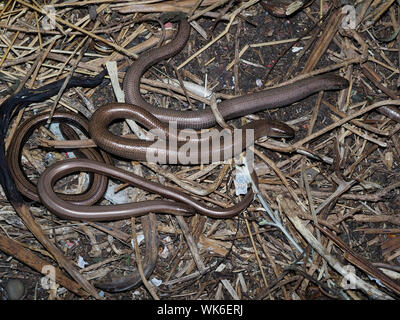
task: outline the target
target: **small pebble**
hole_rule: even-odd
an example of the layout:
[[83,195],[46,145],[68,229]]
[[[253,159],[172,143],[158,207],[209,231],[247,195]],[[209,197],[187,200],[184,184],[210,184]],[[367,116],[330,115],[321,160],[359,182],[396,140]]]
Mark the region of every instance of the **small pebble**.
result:
[[10,300],[21,300],[23,297],[25,293],[25,287],[22,281],[18,279],[11,279],[7,282],[6,287],[9,301]]

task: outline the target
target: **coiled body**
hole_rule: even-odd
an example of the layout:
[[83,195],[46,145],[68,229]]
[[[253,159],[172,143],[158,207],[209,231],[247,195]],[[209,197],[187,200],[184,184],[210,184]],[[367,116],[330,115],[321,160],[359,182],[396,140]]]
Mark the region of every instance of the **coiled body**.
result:
[[[157,154],[160,163],[171,163],[173,158],[176,164],[188,164],[182,162],[188,150],[179,149],[189,142],[198,148],[190,157],[190,164],[225,160],[240,153],[257,139],[263,136],[288,137],[293,136],[293,130],[282,122],[276,121],[262,120],[250,123],[239,129],[241,136],[227,143],[220,138],[223,143],[217,148],[213,148],[211,137],[193,137],[188,141],[178,137],[179,133],[172,133],[168,124],[173,123],[178,128],[204,129],[217,125],[212,109],[185,112],[154,107],[141,96],[139,88],[140,79],[149,67],[180,52],[185,45],[190,34],[190,26],[184,19],[180,24],[176,37],[166,45],[148,51],[132,64],[126,73],[123,86],[128,104],[113,103],[99,108],[93,115],[88,127],[90,136],[99,147],[114,155],[133,160],[148,161],[151,154]],[[128,173],[124,174],[108,165],[96,164],[90,160],[77,159],[53,165],[39,179],[39,197],[43,204],[53,212],[64,218],[97,220],[113,220],[146,213],[151,211],[156,212],[162,211],[177,214],[200,212],[211,217],[230,217],[242,211],[251,202],[252,196],[251,191],[240,203],[229,209],[206,209],[179,194],[173,193],[167,187],[157,184],[147,189],[174,200],[165,202],[148,202],[148,207],[144,202],[136,206],[132,204],[132,212],[123,207],[103,207],[97,206],[92,209],[84,206],[72,207],[76,204],[61,198],[51,190],[55,180],[74,172],[84,169],[97,174],[105,174],[113,177],[118,176],[121,180],[144,185],[144,181],[135,177],[132,181],[132,175]],[[335,90],[345,88],[348,84],[347,80],[336,75],[328,74],[304,80],[285,86],[249,94],[221,102],[217,108],[226,121],[266,109],[279,107],[293,103],[322,90]],[[152,131],[155,129],[164,136],[159,138],[158,142],[167,142],[162,146],[154,145],[154,141],[146,141],[115,136],[109,132],[108,127],[113,121],[130,117]],[[19,154],[10,156],[10,165],[16,168],[19,161],[20,150],[24,137],[15,142],[15,149],[9,153]],[[37,200],[36,190],[30,189],[30,198]],[[171,147],[171,137],[177,141],[176,149]],[[248,139],[247,131],[252,133],[252,139]],[[22,189],[29,184],[25,181],[22,185]]]
[[[190,25],[186,20],[182,20],[174,40],[163,46],[148,51],[141,55],[129,68],[126,73],[123,84],[126,102],[143,108],[162,122],[167,123],[171,121],[177,122],[177,128],[187,128],[200,129],[213,127],[217,124],[213,113],[210,108],[196,111],[181,111],[155,107],[147,102],[140,93],[140,80],[142,76],[151,66],[160,61],[172,57],[181,51],[184,47],[190,35]],[[286,106],[303,99],[317,92],[324,90],[338,90],[348,87],[348,81],[342,77],[332,74],[326,74],[302,80],[289,85],[261,91],[226,100],[218,104],[218,110],[225,120],[229,120],[268,109]]]
[[[177,214],[184,215],[198,213],[214,218],[230,218],[245,210],[253,200],[253,194],[251,189],[239,202],[228,208],[211,207],[207,206],[184,193],[163,185],[149,181],[143,178],[112,166],[110,159],[93,150],[85,150],[87,159],[77,159],[60,161],[46,169],[39,179],[37,188],[27,180],[21,169],[20,162],[21,149],[32,129],[47,120],[46,115],[41,115],[25,125],[22,130],[17,132],[8,154],[10,167],[22,193],[33,200],[39,200],[52,212],[63,218],[78,220],[114,220],[145,214],[149,212]],[[180,129],[187,128],[198,130],[215,126],[217,122],[211,109],[185,112],[154,107],[141,96],[139,87],[142,75],[153,65],[164,59],[168,59],[182,50],[186,43],[190,34],[190,26],[186,21],[182,21],[176,36],[170,43],[142,54],[127,71],[123,85],[127,104],[109,104],[96,111],[88,125],[68,114],[55,113],[54,120],[72,122],[87,131],[99,147],[115,155],[132,160],[147,161],[149,153],[155,152],[163,156],[161,163],[171,163],[171,159],[176,159],[176,164],[186,164],[181,161],[186,153],[179,148],[189,141],[179,138],[179,132],[172,133],[168,124],[172,122]],[[322,90],[339,90],[348,86],[347,80],[331,73],[307,79],[285,86],[249,94],[221,102],[217,107],[225,121],[267,109],[289,105]],[[223,160],[238,154],[257,139],[264,136],[285,137],[293,137],[293,129],[278,121],[260,120],[241,127],[242,137],[229,143],[225,143],[217,149],[213,148],[210,138],[197,137],[191,141],[195,146],[206,145],[205,149],[199,149],[192,155],[190,163],[205,163]],[[164,199],[112,206],[95,206],[105,188],[105,180],[99,175],[106,175],[159,194]],[[172,138],[177,141],[177,149],[171,148],[171,144],[167,143],[162,147],[154,147],[154,142],[115,136],[109,132],[108,127],[113,121],[130,117],[150,130],[156,130],[163,135],[158,141],[168,141]],[[80,171],[91,172],[95,174],[92,187],[84,196],[79,195],[72,197],[56,194],[53,190],[55,182],[66,175]],[[115,292],[130,289],[141,281],[137,275],[98,285],[106,290]],[[149,248],[156,252],[158,240],[150,235],[155,231],[154,221],[146,233]],[[156,253],[145,266],[146,276],[150,274],[155,265]],[[247,129],[252,131],[252,139],[247,139]],[[217,153],[217,158],[211,157]]]

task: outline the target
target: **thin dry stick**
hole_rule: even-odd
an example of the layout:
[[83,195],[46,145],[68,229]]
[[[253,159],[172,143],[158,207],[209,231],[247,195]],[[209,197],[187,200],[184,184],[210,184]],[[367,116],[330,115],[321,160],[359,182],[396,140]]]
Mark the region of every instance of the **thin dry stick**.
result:
[[[264,244],[266,240],[262,237],[261,236],[262,231],[259,231],[256,221],[252,221],[252,225],[255,231],[254,233],[258,241],[261,246],[265,256],[266,256],[274,272],[276,277],[279,277],[280,272],[275,261],[271,255],[267,246]],[[287,298],[287,291],[285,287],[282,287],[283,295]],[[273,296],[270,294],[269,296],[270,300],[274,300]]]
[[60,266],[66,270],[76,282],[77,282],[90,294],[94,297],[98,299],[102,299],[97,292],[97,291],[83,275],[78,272],[70,260],[68,260],[58,248],[54,244],[43,232],[42,228],[36,221],[33,217],[33,215],[30,211],[29,206],[25,203],[19,204],[14,202],[12,205],[27,227],[38,240],[49,252],[54,258]]
[[139,252],[139,246],[137,241],[137,237],[135,227],[135,219],[133,216],[131,219],[132,237],[134,241],[135,247],[135,256],[138,269],[140,275],[143,283],[155,301],[156,300],[160,300],[147,280],[144,274],[143,268]]
[[249,236],[250,239],[252,244],[255,255],[259,268],[261,272],[264,283],[266,288],[270,287],[269,286],[262,266],[262,263],[257,252],[257,249],[255,244],[250,226],[247,218],[245,216],[245,221]]
[[385,101],[380,101],[362,109],[346,117],[339,120],[335,123],[326,127],[304,139],[303,139],[300,144],[300,141],[292,146],[299,146],[305,143],[306,142],[313,140],[314,138],[332,130],[333,129],[342,125],[348,122],[353,119],[369,112],[381,106],[388,105],[400,105],[400,100],[383,100]]
[[278,176],[289,192],[293,198],[300,205],[301,203],[301,207],[303,211],[303,212],[307,213],[308,211],[303,203],[290,186],[289,183],[285,177],[279,169],[272,160],[271,160],[263,154],[263,153],[252,147],[250,147],[251,151],[252,151],[261,158],[264,162],[268,164]]
[[193,14],[197,9],[197,8],[201,6],[201,5],[204,0],[196,0],[196,2],[193,6],[188,13],[188,15],[189,17],[193,15]]
[[316,43],[312,51],[310,56],[305,65],[302,73],[307,73],[314,69],[314,68],[320,59],[323,54],[326,50],[337,32],[338,26],[342,20],[343,14],[340,9],[339,9],[332,13],[328,21],[325,29],[322,35]]
[[[121,13],[128,13],[139,12],[143,13],[148,12],[174,12],[178,11],[186,13],[190,11],[194,4],[194,0],[178,0],[180,1],[172,0],[166,1],[157,1],[149,2],[151,1],[135,2],[127,5],[121,4],[117,4],[112,7],[118,8],[123,7],[118,11]],[[205,0],[202,2],[202,6],[211,5],[216,1],[214,0]],[[146,4],[152,3],[155,2],[161,2],[153,5],[143,5]]]
[[[280,196],[283,210],[288,218],[300,233],[307,241],[329,264],[333,268],[343,276],[348,278],[348,270],[334,257],[330,254],[327,250],[314,236],[304,225],[301,220],[297,217],[296,213],[299,208],[295,202],[289,199],[285,199]],[[376,299],[386,299],[393,300],[390,296],[383,292],[375,288],[375,286],[371,285],[358,277],[356,274],[352,274],[352,280],[357,283],[357,288]]]
[[[276,173],[290,193],[294,200],[287,199],[280,196],[280,201],[286,215],[300,233],[315,250],[337,271],[345,277],[348,273],[348,272],[340,263],[337,259],[330,255],[322,245],[305,226],[299,218],[297,214],[298,208],[307,214],[307,210],[302,202],[293,191],[285,177],[272,161],[260,152],[254,149],[254,152],[266,162]],[[374,287],[360,279],[354,275],[355,279],[360,289],[378,299],[390,299],[392,298]]]
[[[85,43],[88,39],[88,38],[86,35],[76,47],[72,54],[65,60],[62,66],[59,70],[56,76],[57,77],[59,77],[62,73],[66,67],[67,65],[73,57],[78,51]],[[79,65],[79,62],[82,58],[86,50],[82,50],[82,51],[78,57],[77,62]],[[98,26],[99,22],[100,21],[96,21],[96,23],[94,27],[93,26],[93,31]],[[83,51],[83,55],[82,53]],[[75,61],[74,63],[76,63]]]
[[[27,34],[34,33],[38,33],[42,35],[60,35],[60,31],[52,30],[47,30],[39,28],[40,24],[36,29],[29,29],[29,27],[24,27],[12,25],[9,25],[4,23],[0,23],[0,28],[5,29],[7,29],[13,31],[20,31]],[[103,29],[99,29],[95,31],[92,31],[93,33],[98,34],[108,34],[111,32],[120,30],[121,28],[127,24],[131,24],[132,22],[130,21],[123,24],[120,24],[112,28]],[[66,36],[71,35],[81,35],[81,32],[65,30],[64,32]]]
[[200,196],[205,196],[215,191],[219,187],[227,172],[229,168],[229,165],[224,165],[219,174],[216,180],[211,184],[206,187],[201,186],[201,185],[189,180],[184,180],[176,175],[161,169],[156,165],[151,163],[142,163],[146,166],[157,173],[160,174],[169,179],[185,190]]
[[[202,10],[198,12],[194,15],[189,18],[188,21],[192,21],[197,19],[197,18],[210,11],[211,11],[216,8],[220,6],[229,1],[230,0],[221,0],[217,2]],[[193,12],[194,12],[194,8],[190,11]]]
[[[266,46],[270,46],[282,44],[290,42],[298,42],[300,38],[290,38],[292,39],[276,40],[267,42],[250,44],[246,44],[240,51],[238,55],[238,58],[242,57],[245,52],[250,48],[257,48]],[[226,71],[230,70],[235,63],[235,59],[229,63],[226,67],[225,69]],[[307,36],[300,39],[303,40],[307,40],[311,38],[312,37]]]
[[362,63],[366,61],[368,59],[365,57],[360,56],[355,58],[354,58],[342,61],[342,62],[328,66],[328,67],[321,68],[304,74],[302,74],[287,81],[283,82],[280,83],[270,88],[272,88],[279,87],[287,85],[301,80],[321,74],[326,73],[342,68],[344,68],[352,64]]
[[38,26],[40,26],[38,18],[38,16],[37,12],[34,13],[35,19],[37,30],[37,34],[39,42],[39,45],[40,49],[43,49],[42,37],[40,31],[40,27]]
[[[90,37],[102,42],[118,51],[119,51],[125,54],[130,57],[137,59],[138,56],[134,53],[131,52],[120,46],[101,37],[76,25],[73,24],[55,15],[54,19],[58,22],[89,36]],[[42,12],[42,9],[25,2],[21,0],[15,0],[20,4],[25,6],[40,13]]]
[[[389,133],[373,126],[360,121],[354,120],[353,120],[349,122],[356,126],[382,136],[389,136]],[[330,110],[338,115],[343,118],[347,116],[346,112],[341,111],[338,109],[333,105],[325,100],[322,100],[322,103],[326,105]]]
[[364,0],[362,6],[360,2],[361,8],[360,10],[357,10],[356,23],[356,28],[358,29],[359,24],[362,22],[365,15],[370,6],[373,1],[374,0]]
[[[313,221],[315,225],[319,225],[318,220],[313,199],[311,192],[310,186],[308,181],[307,176],[304,169],[304,160],[303,162],[301,172],[302,180],[303,180],[306,191],[308,201],[310,210],[311,212]],[[319,230],[316,231],[318,241],[321,243],[321,236]]]
[[[4,236],[0,234],[0,249],[4,252],[10,255],[14,258],[20,261],[29,266],[33,269],[45,275],[46,266],[49,267],[49,262],[38,256],[34,254],[31,250],[27,249],[20,243],[16,241]],[[81,288],[79,284],[73,281],[64,274],[59,268],[53,266],[55,273],[55,281],[72,292],[84,298],[88,298],[88,294]]]
[[[381,147],[385,148],[387,147],[387,143],[378,139],[372,137],[366,133],[359,130],[355,128],[349,124],[343,124],[343,127],[347,130],[361,137],[362,138],[378,145]],[[337,117],[333,116],[332,115],[332,119],[335,121],[339,120],[338,119]]]
[[[91,21],[90,16],[89,14],[79,20],[76,24],[82,28],[86,27],[90,22]],[[96,14],[98,15],[109,6],[107,4],[103,4],[97,7],[96,8]],[[68,38],[67,42],[72,43],[76,36],[74,33],[70,38]],[[95,23],[95,27],[89,32],[95,33],[93,29],[95,29],[99,23],[99,19],[96,19]],[[65,31],[61,29],[60,30],[64,35],[65,33]]]
[[[25,108],[22,108],[18,113],[18,114],[15,120],[8,136],[5,142],[5,146],[6,150],[8,149],[10,142],[11,142],[20,121],[21,121]],[[39,56],[38,56],[28,72],[26,74],[24,78],[19,85],[15,92],[16,93],[18,93],[24,86],[27,81],[41,61],[41,57]]]
[[49,45],[43,54],[41,54],[40,59],[40,60],[34,71],[32,75],[32,78],[29,85],[27,86],[32,87],[34,87],[33,86],[38,74],[41,67],[48,55],[50,51],[53,47],[56,41],[54,39]]
[[269,143],[262,143],[263,146],[272,150],[283,152],[292,152],[296,151],[298,152],[303,149],[302,145],[344,124],[355,118],[359,117],[379,107],[387,105],[400,105],[400,100],[384,100],[373,104],[358,111],[348,116],[343,118],[336,122],[320,130],[297,142],[290,146],[283,147],[274,145]]
[[81,50],[79,55],[64,81],[63,84],[58,93],[53,104],[50,114],[47,120],[47,124],[50,124],[58,103],[61,98],[68,83],[72,77],[75,70],[76,69],[79,62],[81,60],[88,45],[88,42],[85,47]]
[[11,49],[20,32],[21,31],[17,31],[15,35],[10,44],[6,50],[6,51],[3,55],[2,59],[0,61],[0,68],[8,55]]
[[181,216],[176,216],[176,218],[185,237],[190,250],[192,254],[194,260],[198,269],[201,274],[205,273],[207,270],[200,256],[198,248],[196,243],[194,240],[193,236],[192,236],[188,227],[183,217]]
[[379,11],[378,12],[374,17],[372,21],[373,21],[374,24],[386,11],[395,1],[396,0],[389,0],[387,3],[383,2],[381,7],[380,7],[375,11]]
[[[350,193],[345,193],[341,194],[341,198],[347,200],[359,201],[374,202],[382,201],[388,195],[390,191],[399,188],[400,184],[399,181],[386,187],[375,193],[371,194],[366,194],[354,193],[348,194]],[[262,184],[261,187],[264,190],[268,190],[282,193],[286,193],[285,187],[281,186],[275,186],[264,184]],[[327,192],[315,190],[311,190],[311,194],[315,197],[325,199],[331,195],[331,192]],[[295,193],[300,195],[303,193],[299,190],[296,190]],[[324,224],[327,226],[332,229],[329,224]],[[319,221],[320,224],[323,224],[322,221]]]
[[[213,44],[221,38],[226,34],[227,34],[234,20],[239,13],[243,10],[258,2],[260,0],[252,0],[247,2],[246,2],[233,12],[227,25],[223,32],[222,32],[215,38],[203,47],[177,67],[178,71],[180,69],[211,46]],[[21,0],[16,0],[19,1]]]
[[315,210],[315,214],[317,215],[333,201],[339,197],[342,194],[346,192],[353,186],[357,183],[357,180],[352,180],[348,182],[344,181],[340,181],[340,183],[336,190],[316,209]]
[[0,19],[8,7],[12,2],[12,0],[9,0],[4,6],[1,12],[0,13]]

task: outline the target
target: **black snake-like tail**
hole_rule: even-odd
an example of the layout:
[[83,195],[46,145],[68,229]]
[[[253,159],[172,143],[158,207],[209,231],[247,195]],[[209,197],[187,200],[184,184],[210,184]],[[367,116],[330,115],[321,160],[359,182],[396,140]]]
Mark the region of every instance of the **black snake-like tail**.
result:
[[[30,104],[44,101],[57,94],[64,83],[64,79],[61,79],[37,89],[32,89],[24,88],[14,95],[5,100],[0,106],[0,183],[9,202],[14,205],[18,204],[22,204],[24,200],[21,194],[18,190],[12,178],[6,159],[5,140],[12,117],[20,110]],[[72,77],[65,88],[68,89],[74,87],[83,87],[92,88],[98,86],[103,81],[106,71],[104,71],[93,77]]]

